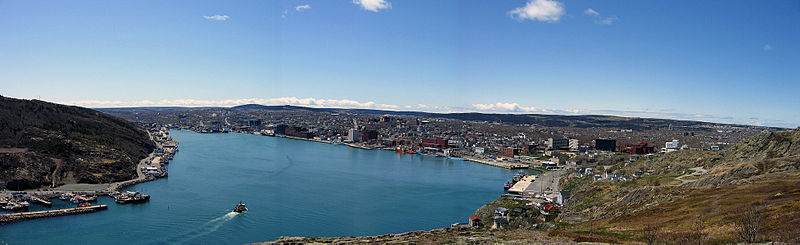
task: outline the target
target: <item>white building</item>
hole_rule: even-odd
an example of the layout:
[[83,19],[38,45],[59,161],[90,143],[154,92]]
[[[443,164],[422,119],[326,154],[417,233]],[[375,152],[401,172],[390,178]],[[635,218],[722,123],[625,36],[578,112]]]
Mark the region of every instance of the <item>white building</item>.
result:
[[580,146],[580,143],[578,139],[569,139],[569,147],[570,151],[578,151]]
[[550,149],[565,149],[569,148],[569,140],[566,138],[549,138],[546,142],[546,146]]
[[680,149],[680,145],[678,140],[673,140],[665,143],[665,147],[662,151],[662,152],[667,153],[679,150]]
[[357,142],[360,140],[360,136],[359,131],[353,128],[351,128],[350,130],[349,128],[348,134],[346,138],[346,141],[351,142]]

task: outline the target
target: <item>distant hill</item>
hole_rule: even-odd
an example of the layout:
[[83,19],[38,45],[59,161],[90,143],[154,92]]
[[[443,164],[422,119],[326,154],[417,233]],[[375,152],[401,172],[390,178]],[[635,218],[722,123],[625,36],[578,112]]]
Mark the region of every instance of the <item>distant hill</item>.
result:
[[23,100],[4,97],[0,96],[0,181],[5,181],[9,189],[26,189],[62,183],[101,183],[125,180],[136,177],[136,164],[156,147],[145,131],[131,122],[91,109],[56,104],[35,100]]
[[[649,118],[626,117],[599,115],[560,115],[538,114],[505,114],[472,112],[466,113],[436,113],[412,111],[395,111],[363,109],[329,108],[318,108],[286,105],[276,106],[269,106],[254,104],[247,104],[233,107],[156,107],[122,108],[99,108],[100,111],[118,115],[153,112],[168,112],[211,109],[216,110],[245,111],[302,111],[336,113],[346,113],[368,115],[400,115],[463,120],[468,121],[477,121],[498,122],[514,124],[527,124],[551,127],[564,127],[587,128],[596,127],[641,130],[659,129],[669,127],[688,127],[730,125],[726,124],[696,121]],[[783,128],[767,127],[744,125],[735,126],[777,130],[784,130]]]

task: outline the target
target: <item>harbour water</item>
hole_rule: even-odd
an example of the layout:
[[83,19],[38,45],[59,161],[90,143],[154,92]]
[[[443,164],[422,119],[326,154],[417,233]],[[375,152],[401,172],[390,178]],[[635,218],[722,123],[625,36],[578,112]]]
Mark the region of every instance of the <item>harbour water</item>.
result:
[[[144,244],[183,243],[194,244],[235,244],[273,240],[281,236],[355,236],[385,234],[446,227],[455,222],[464,222],[480,206],[500,196],[503,184],[516,172],[465,161],[398,153],[389,151],[355,149],[347,146],[243,134],[200,134],[189,131],[171,131],[171,136],[180,142],[180,150],[168,166],[170,177],[130,187],[153,196],[148,203],[117,205],[108,197],[100,198],[99,203],[109,205],[108,211],[35,220],[0,226],[0,241],[10,244],[81,244],[89,243]],[[249,210],[241,215],[230,211],[240,201],[246,202]],[[60,200],[54,200],[54,208],[65,206]]]

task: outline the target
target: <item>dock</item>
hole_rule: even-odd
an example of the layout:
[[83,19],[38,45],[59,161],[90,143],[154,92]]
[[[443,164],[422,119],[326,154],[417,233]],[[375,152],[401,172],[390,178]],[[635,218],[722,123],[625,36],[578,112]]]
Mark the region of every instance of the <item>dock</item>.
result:
[[524,177],[510,188],[506,191],[510,194],[512,194],[523,195],[532,183],[536,180],[537,176],[533,175],[528,175]]
[[491,166],[503,168],[508,169],[525,169],[529,168],[529,165],[524,164],[512,163],[493,161],[476,159],[474,158],[464,157],[461,159],[465,160],[479,163]]
[[81,214],[94,212],[102,210],[105,210],[109,207],[106,205],[96,205],[94,206],[82,207],[62,209],[41,211],[25,212],[4,214],[0,214],[0,225],[16,222],[33,219],[61,216],[77,214]]
[[31,195],[30,200],[38,203],[44,205],[49,206],[53,205],[51,204],[53,203],[45,199],[36,196],[32,196]]

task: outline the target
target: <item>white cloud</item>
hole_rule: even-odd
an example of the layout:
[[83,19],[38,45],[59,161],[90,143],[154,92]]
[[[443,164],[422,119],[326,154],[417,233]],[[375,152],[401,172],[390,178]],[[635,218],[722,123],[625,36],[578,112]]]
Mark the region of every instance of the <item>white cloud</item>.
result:
[[765,44],[765,46],[763,48],[764,51],[770,51],[774,48],[770,45],[768,44]]
[[599,12],[596,11],[591,8],[589,8],[585,10],[584,13],[588,15],[594,16],[598,16],[600,15]]
[[382,9],[391,9],[391,3],[385,0],[353,0],[353,3],[361,6],[363,9],[374,12],[377,12]]
[[300,5],[295,7],[296,11],[302,11],[308,9],[310,9],[311,8],[309,4],[304,4],[306,5]]
[[506,103],[498,102],[494,104],[472,104],[473,109],[476,109],[480,111],[489,112],[537,112],[541,111],[534,107],[525,107],[521,106],[517,103]]
[[208,20],[223,21],[225,21],[229,19],[229,16],[225,15],[215,15],[211,16],[204,16],[202,17]]
[[561,17],[565,14],[564,5],[563,3],[553,0],[530,0],[525,6],[517,8],[508,12],[509,16],[519,21],[530,20],[534,20],[551,23],[559,21]]
[[608,17],[601,19],[597,21],[596,22],[596,23],[604,25],[610,25],[619,20],[619,18],[615,16],[611,16],[613,17]]
[[288,9],[286,10],[284,10],[281,15],[281,18],[285,19],[287,17],[288,13]]

